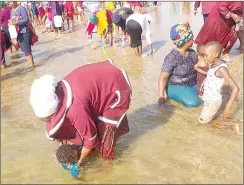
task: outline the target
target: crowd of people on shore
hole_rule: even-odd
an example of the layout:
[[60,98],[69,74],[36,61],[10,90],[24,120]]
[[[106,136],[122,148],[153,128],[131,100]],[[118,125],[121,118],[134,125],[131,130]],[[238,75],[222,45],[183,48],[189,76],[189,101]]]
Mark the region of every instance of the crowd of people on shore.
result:
[[[105,160],[112,160],[114,156],[114,147],[119,137],[129,131],[128,121],[126,115],[131,101],[132,89],[128,76],[124,70],[115,66],[112,60],[108,59],[104,61],[79,67],[58,82],[54,75],[45,75],[35,80],[31,88],[30,103],[37,117],[46,122],[46,134],[49,139],[56,140],[62,144],[58,149],[56,155],[58,161],[62,164],[64,168],[70,170],[74,168],[77,170],[82,165],[84,160],[93,149],[97,148]],[[240,89],[230,75],[226,64],[232,60],[228,54],[239,37],[240,43],[239,50],[243,50],[243,2],[231,1],[233,2],[202,2],[204,24],[196,38],[197,52],[192,49],[194,36],[189,23],[181,23],[171,26],[170,37],[175,46],[165,57],[158,82],[159,96],[158,101],[159,107],[165,103],[166,97],[181,103],[187,107],[196,107],[204,104],[198,122],[202,124],[208,124],[215,118],[222,104],[222,97],[221,90],[225,81],[231,87],[231,95],[224,111],[224,117],[227,121],[227,125],[231,125],[230,115],[232,106]],[[81,17],[87,20],[87,31],[91,46],[93,45],[92,34],[96,33],[101,36],[102,44],[106,48],[108,42],[111,47],[116,43],[120,28],[124,45],[128,36],[130,46],[138,57],[142,57],[142,35],[144,35],[150,47],[149,54],[153,55],[153,48],[150,28],[151,18],[144,8],[145,4],[137,2],[126,3],[116,2],[95,3],[86,4],[90,12],[86,15],[83,2],[78,4],[81,9]],[[33,28],[29,23],[30,19],[37,24],[43,24],[42,19],[38,19],[40,11],[36,14],[35,8],[31,8],[33,16],[28,17],[27,9],[16,2],[10,2],[7,11],[14,10],[6,23],[8,27],[7,32],[1,20],[1,34],[6,35],[12,25],[18,25],[17,42],[32,67],[34,63],[30,48],[38,39]],[[52,7],[52,15],[47,14],[50,27],[49,32],[54,28],[57,34],[63,30],[63,14],[58,12],[65,12],[65,16],[71,23],[73,30],[75,11],[75,5],[70,2],[63,3],[53,2],[47,7]],[[200,2],[195,2],[194,14],[196,14]],[[7,42],[1,42],[3,48],[8,49]],[[114,40],[114,27],[116,31],[116,36]],[[43,16],[47,12],[44,7]]]

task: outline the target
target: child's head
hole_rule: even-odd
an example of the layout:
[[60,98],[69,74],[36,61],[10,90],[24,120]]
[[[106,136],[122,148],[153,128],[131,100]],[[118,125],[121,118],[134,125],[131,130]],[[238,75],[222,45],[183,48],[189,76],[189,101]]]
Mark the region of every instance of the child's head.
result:
[[223,49],[221,44],[219,42],[215,41],[210,41],[212,42],[208,42],[204,47],[204,58],[208,64],[213,64],[216,60],[216,59],[221,57],[222,49]]
[[78,147],[76,145],[64,144],[60,146],[59,147],[56,152],[56,157],[59,162],[65,164],[69,164],[75,162],[75,163],[78,162],[80,153],[79,152]]
[[174,43],[178,48],[180,48],[185,47],[183,48],[187,49],[191,47],[192,47],[193,43],[193,33],[190,27],[189,23],[184,23],[186,24],[179,24],[175,25],[171,28],[170,35],[170,36]]
[[88,18],[91,23],[97,25],[98,23],[98,19],[96,15],[94,14],[90,14]]
[[197,45],[197,50],[198,60],[204,60],[204,45],[200,44]]

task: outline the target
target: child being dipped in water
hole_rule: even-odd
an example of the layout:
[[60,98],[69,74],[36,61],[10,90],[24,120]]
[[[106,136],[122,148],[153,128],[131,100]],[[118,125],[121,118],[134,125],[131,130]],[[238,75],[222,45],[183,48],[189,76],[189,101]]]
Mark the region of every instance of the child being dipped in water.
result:
[[199,97],[202,98],[203,93],[200,90],[200,88],[207,75],[207,73],[209,69],[209,68],[205,61],[204,57],[204,53],[203,48],[204,50],[204,45],[199,44],[197,47],[197,51],[198,61],[196,65],[195,64],[194,68],[197,72],[197,92]]
[[79,145],[64,144],[60,145],[56,152],[56,158],[58,161],[63,167],[63,168],[71,171],[71,174],[74,178],[78,176],[79,171],[78,169],[80,165],[78,165],[81,154],[82,147]]
[[[204,102],[204,106],[200,116],[199,121],[202,124],[206,124],[212,121],[222,104],[222,98],[221,89],[225,81],[229,85],[232,91],[230,98],[225,108],[224,113],[224,119],[230,119],[231,108],[239,92],[239,88],[235,82],[230,75],[225,62],[221,58],[222,48],[221,44],[215,41],[211,41],[204,46],[204,58],[206,62],[210,67],[206,78],[201,87],[201,91],[204,87],[203,98]],[[232,124],[231,121],[228,120],[225,125]],[[225,124],[224,122],[220,124]]]

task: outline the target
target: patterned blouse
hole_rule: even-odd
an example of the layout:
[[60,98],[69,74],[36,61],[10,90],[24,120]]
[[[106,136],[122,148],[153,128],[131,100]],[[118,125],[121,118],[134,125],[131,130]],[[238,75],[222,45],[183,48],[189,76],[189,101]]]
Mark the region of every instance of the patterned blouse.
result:
[[170,76],[168,81],[168,85],[174,85],[189,86],[193,86],[196,84],[197,80],[197,72],[194,68],[194,67],[197,62],[197,56],[194,50],[193,49],[189,49],[189,51],[188,56],[182,56],[179,51],[175,50],[177,49],[172,49],[169,54],[165,57],[164,62],[162,66],[162,72],[166,72],[170,73]]

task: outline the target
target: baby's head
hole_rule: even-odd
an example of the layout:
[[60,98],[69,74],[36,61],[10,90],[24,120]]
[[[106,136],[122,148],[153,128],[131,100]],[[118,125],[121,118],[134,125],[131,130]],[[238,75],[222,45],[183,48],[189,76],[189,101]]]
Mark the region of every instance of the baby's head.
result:
[[219,42],[215,41],[210,41],[212,42],[208,42],[204,47],[204,58],[206,62],[206,63],[211,64],[212,64],[217,60],[215,59],[219,59],[221,56],[222,51],[223,47],[222,46]]
[[77,163],[79,159],[80,153],[77,146],[76,145],[64,144],[60,146],[59,147],[56,152],[56,157],[58,161],[59,162],[64,164]]
[[204,60],[204,45],[200,44],[197,45],[197,50],[198,60]]

